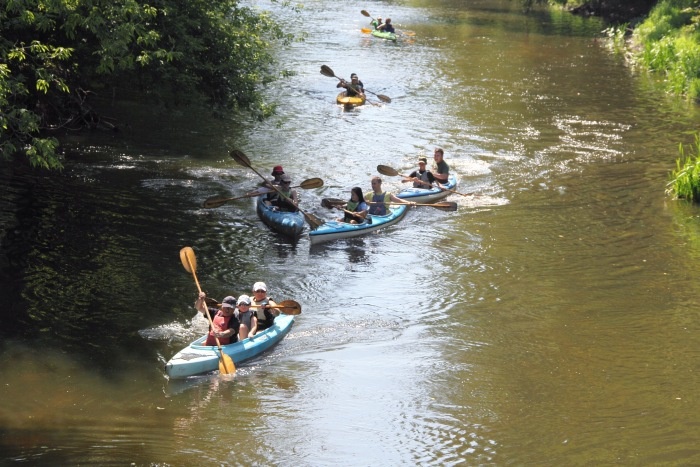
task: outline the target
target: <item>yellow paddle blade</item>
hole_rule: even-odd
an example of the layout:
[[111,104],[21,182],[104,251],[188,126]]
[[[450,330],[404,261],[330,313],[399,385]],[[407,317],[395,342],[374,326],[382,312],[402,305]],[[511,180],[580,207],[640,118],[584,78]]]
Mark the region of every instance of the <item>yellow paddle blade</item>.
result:
[[371,33],[371,29],[367,28],[362,28],[361,31],[363,33],[367,33],[367,34]]
[[219,370],[221,374],[233,374],[237,371],[234,363],[231,357],[222,352],[221,357],[219,361]]
[[187,272],[192,273],[196,270],[197,265],[196,261],[196,257],[192,248],[188,246],[184,247],[180,250],[180,258],[184,268]]
[[278,307],[283,314],[296,315],[301,314],[301,305],[297,302],[293,300],[285,300],[279,303],[278,302]]

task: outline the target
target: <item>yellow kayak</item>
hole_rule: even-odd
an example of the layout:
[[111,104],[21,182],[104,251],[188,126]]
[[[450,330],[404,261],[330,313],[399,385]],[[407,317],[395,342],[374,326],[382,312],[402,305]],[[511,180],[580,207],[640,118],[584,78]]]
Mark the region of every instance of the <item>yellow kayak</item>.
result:
[[336,99],[337,103],[342,105],[349,106],[357,106],[365,104],[366,98],[364,97],[357,96],[355,97],[348,97],[345,92],[341,92]]

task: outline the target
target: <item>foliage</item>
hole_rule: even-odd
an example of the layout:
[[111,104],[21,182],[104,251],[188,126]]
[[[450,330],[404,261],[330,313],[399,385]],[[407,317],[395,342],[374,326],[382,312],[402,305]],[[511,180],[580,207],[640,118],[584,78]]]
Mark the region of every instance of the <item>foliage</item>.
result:
[[679,147],[680,158],[676,162],[676,168],[671,174],[671,179],[667,186],[666,193],[678,198],[696,202],[700,202],[700,135],[696,134],[695,139],[695,144],[690,147],[693,154],[686,155],[682,143]]
[[0,0],[0,156],[9,159],[24,154],[32,165],[47,168],[61,168],[61,163],[56,153],[58,140],[50,135],[58,130],[108,126],[87,104],[87,98],[93,93],[110,88],[135,90],[153,100],[178,104],[204,103],[223,109],[244,109],[264,118],[272,109],[262,99],[259,88],[276,78],[271,45],[276,41],[288,42],[292,39],[275,24],[270,16],[239,5],[237,0],[161,0],[151,3],[140,0]]
[[637,27],[634,33],[633,40],[641,51],[638,57],[639,62],[650,69],[665,73],[667,78],[666,85],[669,92],[680,95],[685,95],[690,99],[700,99],[700,3],[696,0],[662,0],[652,11],[647,19]]

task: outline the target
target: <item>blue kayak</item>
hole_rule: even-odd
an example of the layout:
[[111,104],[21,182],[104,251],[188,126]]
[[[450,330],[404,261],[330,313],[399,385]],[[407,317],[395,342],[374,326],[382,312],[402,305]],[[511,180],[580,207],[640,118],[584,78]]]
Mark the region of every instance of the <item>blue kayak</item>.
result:
[[[204,335],[187,346],[168,361],[165,367],[166,374],[173,379],[182,378],[211,372],[219,368],[220,355],[217,346],[203,346],[207,336]],[[280,341],[290,330],[294,321],[294,315],[281,314],[275,318],[272,326],[254,335],[239,342],[222,346],[224,353],[230,356],[235,364],[239,363],[257,356],[270,348]]]
[[291,238],[295,240],[299,239],[304,229],[304,216],[300,211],[294,212],[288,212],[276,210],[271,206],[267,206],[264,202],[266,195],[262,195],[257,198],[257,213],[261,220],[270,228],[274,231]]
[[310,240],[312,245],[339,239],[349,238],[359,236],[397,223],[403,218],[407,211],[407,207],[403,205],[394,206],[389,210],[389,214],[382,216],[372,215],[368,215],[366,221],[360,224],[353,224],[336,221],[330,221],[325,223],[316,229],[309,232]]
[[397,193],[397,197],[418,203],[433,203],[445,198],[451,194],[449,190],[456,190],[457,182],[455,175],[451,174],[448,178],[448,183],[443,186],[444,190],[442,190],[436,186],[432,188],[415,188],[413,187],[404,189]]

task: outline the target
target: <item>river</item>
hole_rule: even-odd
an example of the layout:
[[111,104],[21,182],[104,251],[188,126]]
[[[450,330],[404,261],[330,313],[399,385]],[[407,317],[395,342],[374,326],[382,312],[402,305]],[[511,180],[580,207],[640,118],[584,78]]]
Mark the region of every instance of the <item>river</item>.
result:
[[[273,119],[232,124],[176,110],[164,115],[124,105],[107,110],[124,125],[121,133],[74,136],[66,142],[67,166],[61,174],[41,175],[3,165],[0,216],[3,254],[0,258],[3,342],[0,348],[0,457],[2,464],[267,465],[696,465],[700,460],[697,388],[700,384],[697,262],[700,257],[700,210],[663,194],[681,143],[690,144],[700,121],[698,107],[662,93],[657,78],[633,70],[600,39],[601,23],[560,12],[523,14],[516,2],[494,0],[359,4],[321,1],[308,4],[300,15],[264,2],[291,30],[309,32],[307,39],[280,51],[281,66],[297,73],[269,90],[280,109]],[[407,173],[415,169],[419,155],[429,156],[440,146],[459,183],[456,212],[416,206],[400,224],[369,236],[311,247],[307,234],[296,244],[271,232],[257,219],[252,200],[238,200],[217,209],[202,209],[204,198],[244,194],[260,177],[227,156],[232,148],[240,148],[262,174],[280,163],[296,182],[321,176],[323,188],[302,191],[302,207],[325,220],[339,215],[320,206],[324,197],[346,198],[352,186],[368,187],[379,163]],[[271,353],[239,366],[236,376],[209,375],[169,382],[163,370],[165,362],[207,327],[191,306],[198,289],[177,254],[186,245],[196,251],[198,281],[212,297],[248,293],[254,281],[265,280],[274,299],[296,299],[303,307],[289,335]],[[348,111],[334,105],[336,79],[319,74],[324,63],[344,78],[357,72],[368,91],[392,97]],[[396,44],[361,33],[369,21],[360,11],[391,18],[401,34]],[[401,189],[401,177],[383,177],[386,188]]]

